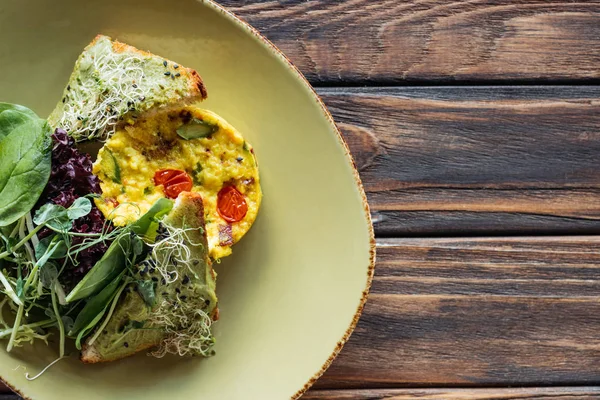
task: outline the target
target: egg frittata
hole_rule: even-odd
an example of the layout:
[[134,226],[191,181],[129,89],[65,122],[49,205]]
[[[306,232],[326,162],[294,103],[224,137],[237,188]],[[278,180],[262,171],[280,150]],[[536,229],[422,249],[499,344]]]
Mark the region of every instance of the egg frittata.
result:
[[120,226],[133,222],[146,212],[156,200],[162,197],[176,198],[182,191],[198,192],[203,198],[210,257],[217,260],[231,253],[231,247],[249,230],[256,218],[262,197],[257,162],[252,147],[247,143],[239,132],[222,118],[212,112],[192,106],[182,106],[174,108],[157,110],[136,120],[130,120],[109,139],[99,152],[92,171],[101,179],[102,196],[94,201],[107,219]]

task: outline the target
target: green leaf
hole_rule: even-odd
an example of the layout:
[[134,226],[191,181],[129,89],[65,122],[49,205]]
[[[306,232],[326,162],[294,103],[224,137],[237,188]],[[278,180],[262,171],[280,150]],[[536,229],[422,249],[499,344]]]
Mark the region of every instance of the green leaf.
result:
[[68,208],[67,213],[69,219],[74,220],[85,216],[89,214],[92,208],[91,202],[88,198],[84,197],[80,197],[75,200],[72,205]]
[[66,256],[68,249],[66,244],[59,235],[53,235],[41,239],[35,249],[35,254],[36,260],[40,260],[45,254],[48,250],[49,247],[52,247],[51,252],[46,259],[58,259],[63,258]]
[[32,118],[39,118],[35,112],[34,112],[30,109],[24,106],[16,104],[1,102],[0,103],[0,114],[8,110],[11,111],[15,111],[20,113],[25,114]]
[[178,128],[176,131],[179,136],[186,140],[198,139],[208,137],[210,136],[219,130],[219,126],[199,119],[193,118],[191,122]]
[[54,229],[61,231],[69,231],[72,227],[72,222],[68,214],[68,210],[61,206],[51,203],[45,204],[37,210],[34,216],[33,221],[38,225],[46,224]]
[[145,280],[143,281],[137,281],[137,287],[138,291],[144,300],[146,304],[150,307],[154,307],[156,302],[155,287],[153,280]]
[[[132,238],[131,234],[124,234],[114,241],[103,256],[66,297],[67,303],[94,295],[98,293],[117,276],[125,269],[127,265],[126,260],[131,256],[133,251]],[[137,221],[131,224],[131,229],[135,234],[146,237],[155,237],[159,219],[171,210],[173,203],[170,199],[161,198]]]
[[0,141],[10,134],[15,129],[20,125],[32,119],[40,119],[34,112],[27,108],[22,106],[8,103],[0,103]]
[[82,348],[82,341],[94,328],[101,320],[105,312],[104,310],[104,312],[97,314],[87,327],[81,330],[77,336],[76,341],[76,348],[79,350],[83,349]]
[[66,302],[68,303],[97,294],[122,272],[126,266],[126,258],[130,255],[131,239],[130,235],[126,234],[121,236],[112,243],[104,255],[66,297]]
[[61,316],[61,318],[66,332],[70,331],[73,328],[74,324],[74,322],[72,318],[66,315]]
[[[99,321],[106,311],[107,308],[112,301],[118,289],[125,271],[124,271],[119,275],[100,292],[89,300],[81,311],[77,316],[73,325],[72,329],[69,330],[69,335],[72,336],[78,335],[83,330],[89,330],[93,329],[97,322],[92,325],[92,322],[96,320]],[[100,318],[96,318],[99,314]]]
[[12,129],[0,142],[0,226],[6,226],[17,220],[30,211],[39,198],[50,176],[51,162],[51,129],[45,120],[37,119],[29,119],[14,127],[14,119],[9,124],[2,116],[6,111],[0,114],[0,125],[4,124],[5,129]]
[[132,247],[133,253],[136,257],[141,255],[144,251],[144,243],[142,239],[141,239],[136,235],[132,237]]
[[135,233],[149,241],[154,241],[159,224],[159,220],[164,216],[170,212],[173,207],[173,201],[165,198],[161,198],[154,203],[147,213],[143,215],[140,219],[132,224],[132,228]]
[[43,286],[44,287],[50,289],[58,278],[58,269],[55,263],[51,262],[46,263],[40,271],[40,280]]
[[24,298],[24,285],[25,281],[20,277],[19,277],[16,282],[16,291],[15,291],[18,298],[20,298],[22,301]]

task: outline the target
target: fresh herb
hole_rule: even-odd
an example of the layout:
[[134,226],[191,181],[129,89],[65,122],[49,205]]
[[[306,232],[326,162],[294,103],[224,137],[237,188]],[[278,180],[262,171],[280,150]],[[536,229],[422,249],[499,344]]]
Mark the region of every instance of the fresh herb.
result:
[[185,140],[189,140],[209,137],[213,134],[219,130],[219,126],[199,119],[194,118],[187,124],[182,126],[176,130],[177,134]]
[[67,212],[69,219],[74,220],[78,219],[85,216],[89,214],[92,208],[91,201],[85,197],[81,197],[76,199],[73,203],[67,210]]
[[202,165],[198,162],[192,172],[192,179],[195,185],[201,185],[201,179],[199,176],[203,169]]
[[72,227],[72,220],[69,216],[68,210],[62,206],[50,203],[47,203],[37,210],[32,220],[38,225],[48,225],[51,229],[59,231],[69,231]]

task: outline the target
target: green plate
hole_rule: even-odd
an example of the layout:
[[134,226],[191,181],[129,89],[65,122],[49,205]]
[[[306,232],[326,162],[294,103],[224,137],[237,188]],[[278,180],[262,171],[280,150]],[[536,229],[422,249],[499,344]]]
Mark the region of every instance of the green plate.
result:
[[272,44],[230,13],[210,1],[119,0],[88,1],[4,0],[0,6],[0,101],[24,104],[42,115],[48,115],[60,97],[77,55],[99,32],[196,69],[204,79],[210,96],[203,106],[223,116],[246,136],[256,149],[265,199],[254,227],[217,268],[221,318],[215,326],[217,356],[207,359],[151,358],[144,354],[107,365],[82,365],[76,356],[58,363],[37,381],[26,381],[23,366],[34,375],[57,356],[55,350],[44,346],[26,347],[8,354],[0,349],[0,377],[26,398],[67,400],[72,399],[282,399],[299,397],[324,371],[351,334],[366,299],[373,273],[374,251],[373,233],[363,189],[347,148],[326,109],[304,78]]

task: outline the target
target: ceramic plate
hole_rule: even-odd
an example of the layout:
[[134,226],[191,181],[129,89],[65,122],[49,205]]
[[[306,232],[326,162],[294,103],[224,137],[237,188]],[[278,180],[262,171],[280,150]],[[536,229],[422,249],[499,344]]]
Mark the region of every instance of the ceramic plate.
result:
[[107,365],[82,365],[75,356],[57,364],[38,380],[28,383],[21,366],[34,373],[56,358],[56,351],[42,345],[9,353],[0,350],[0,377],[26,398],[49,400],[84,399],[281,399],[299,397],[324,371],[352,332],[367,296],[373,272],[374,253],[372,229],[364,193],[347,148],[328,113],[307,82],[285,57],[256,31],[215,4],[206,1],[122,0],[84,1],[4,0],[0,6],[0,101],[24,104],[46,117],[60,97],[78,54],[99,32],[196,69],[204,79],[210,96],[203,106],[218,113],[239,129],[256,148],[265,198],[255,226],[217,268],[221,318],[215,326],[217,356],[207,359],[150,358],[144,354]]

